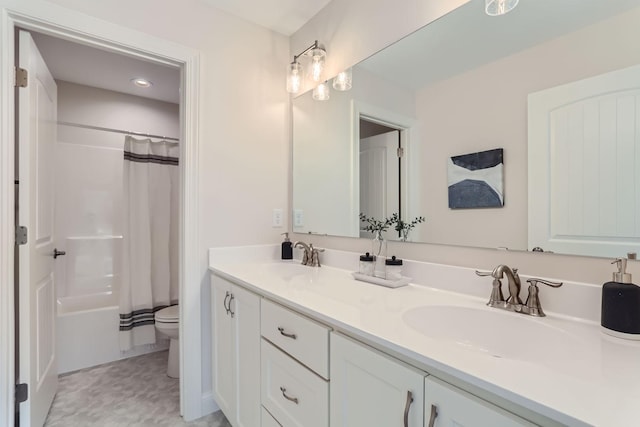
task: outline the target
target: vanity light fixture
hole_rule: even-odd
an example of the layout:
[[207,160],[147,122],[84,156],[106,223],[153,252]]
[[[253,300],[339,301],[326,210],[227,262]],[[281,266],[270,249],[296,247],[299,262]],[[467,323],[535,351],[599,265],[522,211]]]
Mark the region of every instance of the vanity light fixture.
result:
[[485,0],[485,12],[490,16],[498,16],[503,15],[509,12],[515,8],[518,4],[520,0]]
[[143,88],[148,88],[152,86],[153,84],[152,82],[144,78],[138,77],[137,78],[133,78],[130,80],[135,86]]
[[323,48],[319,46],[317,39],[313,44],[294,57],[288,68],[287,79],[287,90],[289,93],[296,94],[302,90],[303,82],[303,68],[299,61],[299,58],[305,55],[311,57],[310,77],[313,81],[317,82],[321,81],[326,57],[326,52]]
[[338,91],[349,91],[352,87],[352,69],[350,68],[343,71],[338,74],[333,80],[333,88]]
[[319,101],[325,101],[330,99],[330,92],[329,85],[327,81],[321,83],[313,89],[312,96],[313,99]]

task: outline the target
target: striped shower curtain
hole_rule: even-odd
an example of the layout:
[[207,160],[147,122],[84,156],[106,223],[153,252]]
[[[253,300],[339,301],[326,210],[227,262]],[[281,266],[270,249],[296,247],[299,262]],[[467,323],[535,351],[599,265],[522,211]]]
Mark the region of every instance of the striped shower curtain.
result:
[[125,140],[123,177],[124,185],[124,222],[123,227],[124,241],[120,295],[120,340],[121,350],[126,351],[137,345],[155,344],[156,338],[154,315],[156,311],[178,302],[178,233],[179,181],[178,166],[179,148],[178,143],[165,141],[154,142],[149,139],[140,140],[127,136]]

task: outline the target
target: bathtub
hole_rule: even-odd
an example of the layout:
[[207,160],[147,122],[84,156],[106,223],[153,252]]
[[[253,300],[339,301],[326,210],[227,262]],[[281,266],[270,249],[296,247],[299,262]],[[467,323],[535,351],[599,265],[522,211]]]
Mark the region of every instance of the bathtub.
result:
[[110,294],[86,295],[79,297],[60,297],[57,301],[57,325],[56,342],[59,374],[70,372],[126,358],[168,349],[168,340],[158,340],[158,344],[151,346],[143,346],[121,353],[119,341],[119,307],[114,303],[115,295]]
[[136,348],[126,352],[121,352],[119,340],[119,314],[118,299],[119,267],[114,260],[118,259],[121,236],[95,236],[91,237],[71,237],[66,239],[67,256],[62,258],[65,262],[56,264],[59,275],[57,303],[56,348],[59,374],[65,373],[151,352],[168,349],[168,340],[158,340],[158,344]]

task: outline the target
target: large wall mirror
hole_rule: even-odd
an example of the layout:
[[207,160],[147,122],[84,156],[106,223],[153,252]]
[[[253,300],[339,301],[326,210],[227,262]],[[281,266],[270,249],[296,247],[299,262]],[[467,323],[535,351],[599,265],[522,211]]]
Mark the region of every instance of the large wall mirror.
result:
[[[332,91],[328,101],[313,101],[310,91],[293,99],[293,231],[364,238],[359,213],[381,218],[397,213],[406,221],[422,215],[426,220],[410,231],[407,241],[528,251],[536,247],[559,253],[598,256],[621,256],[636,250],[640,242],[640,66],[640,0],[521,0],[517,8],[505,15],[491,18],[484,13],[484,0],[473,0],[353,67],[353,88],[347,92]],[[479,196],[483,185],[496,193],[493,201]],[[480,183],[479,187],[458,186],[462,183]],[[400,238],[396,232],[388,232],[388,239]]]

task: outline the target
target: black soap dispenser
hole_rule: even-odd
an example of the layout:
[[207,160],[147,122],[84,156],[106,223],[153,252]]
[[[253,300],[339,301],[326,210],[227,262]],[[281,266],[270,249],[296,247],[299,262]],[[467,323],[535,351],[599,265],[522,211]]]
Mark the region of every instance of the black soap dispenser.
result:
[[288,233],[289,232],[286,232],[281,234],[285,236],[284,240],[281,245],[281,259],[286,260],[291,260],[293,257],[293,252],[292,243],[289,238]]
[[610,335],[625,339],[640,340],[640,287],[631,282],[632,278],[630,274],[626,272],[627,263],[627,259],[619,258],[612,262],[612,264],[617,264],[618,272],[613,273],[613,281],[604,283],[602,293],[601,324],[604,332]]

